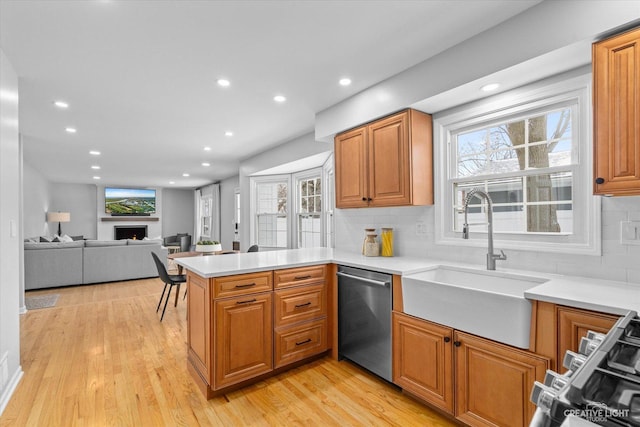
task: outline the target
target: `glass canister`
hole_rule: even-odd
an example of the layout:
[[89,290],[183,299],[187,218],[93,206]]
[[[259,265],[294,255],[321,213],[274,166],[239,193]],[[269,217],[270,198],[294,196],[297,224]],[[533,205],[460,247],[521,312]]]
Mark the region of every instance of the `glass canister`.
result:
[[367,234],[364,244],[364,255],[369,257],[374,256],[379,256],[380,248],[379,244],[376,239],[377,235],[375,234]]
[[376,235],[375,233],[375,229],[371,228],[366,228],[365,231],[365,237],[363,241],[362,248],[362,254],[365,255],[365,245],[367,241],[368,236],[371,235]]
[[393,228],[382,228],[381,237],[381,255],[384,256],[389,257],[393,256]]

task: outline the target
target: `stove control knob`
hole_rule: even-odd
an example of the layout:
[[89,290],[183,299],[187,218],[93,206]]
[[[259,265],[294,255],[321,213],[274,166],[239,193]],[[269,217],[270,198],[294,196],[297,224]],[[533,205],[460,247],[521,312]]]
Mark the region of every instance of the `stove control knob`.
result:
[[571,371],[575,371],[582,366],[585,362],[587,358],[580,354],[567,350],[563,362],[563,366]]
[[586,338],[590,339],[591,340],[595,340],[601,343],[602,342],[603,342],[607,335],[589,330],[587,333]]
[[568,377],[547,369],[544,380],[544,384],[554,390],[560,391],[569,381]]
[[579,353],[583,355],[588,356],[594,352],[599,346],[601,342],[597,340],[593,340],[586,337],[582,337],[579,346]]
[[553,405],[553,402],[556,397],[556,392],[552,389],[537,381],[535,381],[531,394],[530,399],[540,410],[547,414],[549,413]]

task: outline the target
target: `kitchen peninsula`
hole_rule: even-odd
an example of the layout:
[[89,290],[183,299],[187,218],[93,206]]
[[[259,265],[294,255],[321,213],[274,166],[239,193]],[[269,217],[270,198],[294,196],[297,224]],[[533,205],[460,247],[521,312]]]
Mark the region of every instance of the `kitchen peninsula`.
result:
[[[404,312],[402,301],[402,278],[444,265],[485,274],[484,266],[413,257],[365,257],[358,253],[322,248],[247,253],[212,257],[182,258],[175,260],[188,271],[188,366],[193,378],[208,398],[265,378],[328,353],[337,359],[337,265],[344,265],[393,275],[393,313],[400,323],[408,319],[419,331],[425,325],[437,325],[428,319],[411,316]],[[495,357],[492,361],[512,360],[512,354],[529,357],[536,361],[535,367],[523,372],[522,396],[506,397],[520,400],[518,412],[510,420],[528,420],[534,409],[527,397],[533,382],[548,369],[557,368],[559,352],[564,343],[558,342],[556,330],[561,330],[566,314],[578,314],[604,321],[604,325],[630,310],[640,311],[640,298],[635,287],[624,283],[542,273],[516,271],[504,268],[494,274],[528,274],[544,278],[544,282],[526,290],[523,297],[531,302],[530,348],[516,348],[456,329],[454,338],[443,336],[436,347],[449,349],[448,357],[453,359],[451,342],[458,342],[456,337],[466,337],[467,342]],[[405,369],[410,360],[425,360],[426,355],[418,357],[405,355],[416,346],[403,347],[396,341],[401,338],[394,333],[393,340],[394,373],[393,382],[411,394],[465,422],[474,417],[473,408],[453,407],[451,395],[443,404],[429,399],[434,393],[408,387]],[[476,400],[475,405],[492,404],[488,399]],[[473,395],[474,383],[465,385]]]

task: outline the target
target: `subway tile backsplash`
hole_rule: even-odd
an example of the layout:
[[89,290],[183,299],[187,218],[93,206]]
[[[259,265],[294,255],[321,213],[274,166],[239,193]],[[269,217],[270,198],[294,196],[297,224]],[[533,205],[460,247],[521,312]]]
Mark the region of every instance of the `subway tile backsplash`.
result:
[[[570,255],[532,251],[507,250],[508,260],[499,263],[503,266],[510,268],[621,281],[640,285],[640,245],[628,245],[620,243],[620,221],[640,221],[640,196],[602,198],[602,256]],[[421,207],[374,208],[354,209],[336,209],[335,214],[336,233],[335,242],[336,248],[351,251],[360,251],[364,236],[364,228],[376,228],[379,234],[381,227],[392,227],[394,231],[394,256],[422,256],[438,259],[483,264],[487,248],[438,245],[434,244],[434,206]],[[426,234],[417,234],[416,225],[419,222],[425,223]],[[495,248],[501,248],[498,241]]]

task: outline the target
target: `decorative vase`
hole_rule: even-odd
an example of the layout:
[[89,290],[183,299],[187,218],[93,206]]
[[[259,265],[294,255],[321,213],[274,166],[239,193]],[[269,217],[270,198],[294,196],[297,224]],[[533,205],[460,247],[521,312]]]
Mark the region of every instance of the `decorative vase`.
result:
[[197,244],[196,247],[196,251],[199,252],[208,253],[213,252],[217,252],[222,250],[221,244],[207,245],[203,245]]

